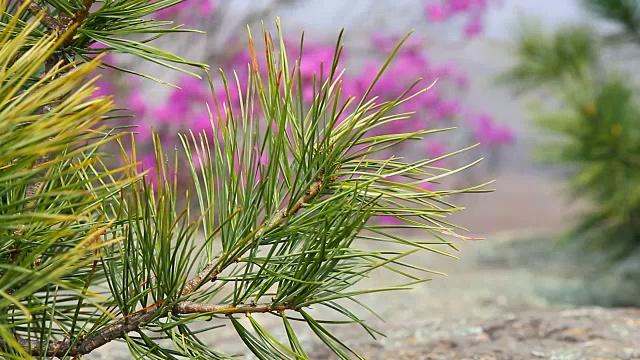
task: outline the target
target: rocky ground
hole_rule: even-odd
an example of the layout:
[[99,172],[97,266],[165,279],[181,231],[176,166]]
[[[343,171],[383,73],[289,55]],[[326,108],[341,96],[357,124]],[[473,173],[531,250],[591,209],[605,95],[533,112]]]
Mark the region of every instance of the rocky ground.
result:
[[[594,265],[594,258],[569,249],[559,250],[543,238],[513,239],[511,235],[481,244],[474,243],[472,249],[463,249],[463,259],[456,264],[442,262],[437,268],[454,267],[447,278],[437,280],[400,299],[375,302],[389,322],[381,327],[388,336],[375,342],[364,337],[354,340],[353,331],[349,343],[369,359],[640,359],[640,309],[631,307],[593,307],[585,304],[616,305],[638,303],[638,261],[630,261],[605,276],[590,274],[587,264]],[[322,359],[334,359],[326,350],[318,346],[313,358]]]
[[[332,328],[337,336],[369,359],[640,359],[640,308],[618,306],[640,303],[637,297],[640,293],[637,261],[626,264],[604,276],[593,273],[593,259],[570,250],[557,250],[548,236],[539,237],[531,235],[521,238],[506,234],[491,236],[481,242],[468,242],[461,246],[460,260],[436,256],[424,256],[414,259],[418,264],[447,272],[449,276],[436,278],[431,282],[417,286],[413,291],[373,295],[364,299],[386,322],[381,321],[363,311],[357,313],[387,335],[374,340],[358,326],[340,326]],[[228,327],[214,330],[204,339],[218,350],[247,359],[253,359],[232,329]],[[306,328],[301,327],[300,338],[312,359],[336,359]],[[127,359],[132,358],[121,344],[113,343],[87,359]],[[256,319],[277,337],[285,340],[280,321],[273,316],[255,315]],[[394,277],[380,275],[362,286],[384,286],[396,282]],[[320,309],[314,309],[316,316],[329,316]],[[592,304],[615,305],[619,307],[599,307]]]
[[[388,329],[389,337],[379,342],[368,342],[356,345],[366,359],[511,359],[640,359],[640,309],[608,309],[597,307],[586,307],[577,309],[565,310],[541,309],[507,313],[489,320],[478,318],[429,321],[420,324],[414,323],[409,326]],[[327,350],[319,350],[313,354],[316,359],[335,359]]]

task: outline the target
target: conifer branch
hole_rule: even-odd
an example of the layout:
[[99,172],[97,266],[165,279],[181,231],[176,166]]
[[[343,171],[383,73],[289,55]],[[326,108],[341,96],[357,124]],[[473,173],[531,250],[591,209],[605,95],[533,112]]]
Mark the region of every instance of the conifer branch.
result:
[[61,26],[58,20],[53,16],[47,13],[44,8],[39,5],[34,1],[30,0],[20,0],[20,3],[28,3],[27,8],[30,13],[37,18],[39,18],[40,23],[41,23],[52,33],[61,30]]
[[[294,215],[301,208],[315,198],[320,193],[324,179],[323,175],[316,179],[305,193],[301,199],[297,201],[295,205],[288,211],[285,209],[280,209],[266,225],[259,229],[255,236],[256,238],[261,236],[266,231],[272,230],[283,223],[287,217]],[[213,262],[208,264],[205,268],[186,283],[182,291],[182,296],[187,296],[200,288],[202,284],[208,281],[214,281],[223,269],[218,264]],[[241,254],[237,257],[240,257],[244,254]]]
[[[133,331],[139,331],[144,324],[155,318],[167,316],[168,310],[159,306],[165,301],[161,301],[148,307],[129,315],[75,344],[72,348],[69,340],[64,340],[49,344],[45,353],[41,352],[40,343],[36,341],[18,340],[22,347],[28,350],[34,356],[43,355],[56,357],[58,353],[72,356],[85,355],[96,349]],[[287,310],[296,310],[290,303],[282,304],[240,304],[236,305],[224,304],[203,304],[191,301],[182,301],[173,306],[170,310],[175,314],[213,313],[225,315],[252,313],[281,312]],[[256,233],[256,237],[279,226],[289,217],[295,214],[304,206],[320,194],[325,176],[319,176],[310,186],[301,199],[297,201],[291,209],[281,209]],[[194,292],[206,281],[214,281],[223,269],[216,267],[216,263],[212,263],[186,283],[182,292],[182,296],[186,296]],[[0,348],[7,346],[0,339]]]
[[[47,356],[54,357],[86,355],[112,341],[123,337],[130,332],[140,331],[143,325],[157,316],[167,316],[168,310],[159,315],[153,308],[147,308],[122,319],[100,330],[94,334],[72,344],[69,340],[64,340],[50,343],[44,348],[40,348],[41,342],[37,340],[28,340],[17,338],[18,343],[33,356]],[[186,314],[212,314],[225,315],[259,313],[283,312],[287,310],[298,310],[290,303],[280,304],[258,303],[232,305],[228,304],[205,304],[189,301],[177,303],[171,310],[175,315]],[[0,338],[0,348],[7,347],[6,342]]]
[[199,314],[212,313],[224,315],[256,313],[281,312],[287,310],[296,310],[290,303],[280,304],[261,303],[259,304],[254,303],[248,304],[228,305],[230,304],[205,304],[189,301],[183,301],[174,306],[173,311],[174,314]]
[[[89,11],[95,0],[84,0],[84,8],[68,20],[63,21],[62,17],[56,18],[49,14],[39,5],[35,1],[27,0],[21,0],[21,3],[28,2],[28,10],[33,15],[48,29],[50,33],[55,33],[59,36],[64,36],[64,40],[61,46],[67,46],[72,43],[77,30],[89,15]],[[67,61],[64,57],[54,52],[45,62],[45,71],[49,71],[60,63],[60,61]],[[42,182],[36,182],[27,185],[26,194],[27,198],[36,195],[39,189],[42,185]],[[51,154],[44,154],[37,160],[35,165],[41,164],[47,162],[51,159]],[[51,112],[54,106],[48,105],[41,108],[41,113]],[[22,236],[25,232],[21,228],[13,233],[17,236]],[[61,72],[58,77],[65,73]],[[29,206],[33,205],[32,201]]]

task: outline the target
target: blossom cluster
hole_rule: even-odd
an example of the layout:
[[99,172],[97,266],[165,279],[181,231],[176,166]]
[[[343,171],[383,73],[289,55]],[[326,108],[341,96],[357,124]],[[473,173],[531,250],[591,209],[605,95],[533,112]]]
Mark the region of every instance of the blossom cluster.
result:
[[[428,84],[437,81],[427,92],[408,101],[402,105],[402,111],[416,113],[410,119],[393,122],[379,128],[380,132],[408,132],[428,128],[438,128],[454,126],[467,130],[470,141],[476,141],[487,147],[497,147],[514,142],[514,133],[507,127],[498,125],[491,115],[467,107],[460,99],[469,86],[469,77],[454,63],[437,63],[425,52],[425,40],[414,36],[404,44],[383,76],[377,82],[373,94],[382,100],[394,99],[418,78],[422,78]],[[109,81],[108,75],[100,84],[101,88],[99,94],[119,94],[121,104],[128,107],[139,122],[137,142],[144,149],[151,141],[150,131],[151,127],[159,134],[162,142],[172,145],[178,141],[177,134],[190,129],[195,132],[206,131],[211,132],[210,119],[205,103],[211,103],[212,97],[208,83],[189,76],[181,77],[177,84],[180,88],[171,90],[165,101],[158,104],[147,101],[139,81]],[[343,94],[361,98],[380,70],[386,56],[398,42],[399,37],[374,32],[370,37],[371,54],[351,54],[369,59],[355,72],[347,72],[343,79]],[[427,0],[424,5],[425,20],[432,22],[441,22],[456,16],[467,16],[467,22],[462,32],[469,38],[482,33],[482,16],[489,6],[488,0]],[[300,68],[304,100],[310,104],[314,93],[313,80],[322,67],[326,71],[332,64],[334,53],[334,45],[305,41]],[[174,6],[158,12],[157,17],[161,19],[179,18],[192,23],[203,22],[215,12],[214,0],[187,0]],[[448,144],[436,137],[430,137],[420,144],[421,149],[412,152],[435,159],[449,152]],[[248,52],[241,51],[225,58],[230,59],[227,64],[214,64],[221,68],[238,71],[240,80],[246,78],[246,70],[250,58]],[[153,152],[149,151],[138,158],[146,168],[152,168],[155,160]],[[231,103],[237,103],[239,99],[238,91],[230,91]],[[227,98],[222,89],[217,89],[217,99]],[[433,190],[433,184],[421,184],[427,190]],[[343,55],[342,64],[348,63],[351,59]],[[441,165],[441,160],[433,165]]]
[[466,37],[471,38],[480,35],[483,31],[483,15],[489,6],[489,0],[432,0],[427,3],[425,10],[425,14],[428,20],[435,23],[443,22],[458,16],[466,16],[466,23],[464,26],[464,33]]

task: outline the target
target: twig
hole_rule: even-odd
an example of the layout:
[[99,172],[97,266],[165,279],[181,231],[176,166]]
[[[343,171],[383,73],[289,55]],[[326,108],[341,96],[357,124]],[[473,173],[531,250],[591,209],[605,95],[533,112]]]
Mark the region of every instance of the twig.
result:
[[[84,0],[82,9],[75,14],[72,18],[68,18],[60,16],[56,18],[49,14],[39,5],[35,1],[27,0],[20,0],[21,3],[29,2],[27,8],[34,16],[39,17],[39,21],[48,29],[50,33],[57,33],[58,36],[66,35],[62,46],[67,46],[72,43],[77,30],[89,15],[89,11],[95,0]],[[62,57],[58,54],[53,53],[46,61],[45,66],[45,71],[49,71],[60,62]],[[34,196],[42,185],[42,182],[36,182],[28,185],[26,191],[26,198]],[[51,154],[45,154],[36,161],[36,165],[50,161]],[[52,111],[53,106],[45,106],[40,113],[47,113]],[[14,236],[22,236],[25,231],[21,229],[14,232]],[[31,206],[35,203],[33,201],[27,205]]]
[[78,29],[82,23],[86,20],[89,15],[89,11],[93,4],[95,0],[84,0],[83,4],[83,8],[76,13],[73,17],[64,22],[61,30],[63,34],[68,31],[72,31],[65,39],[62,45],[66,46],[70,45],[73,41]]
[[[41,356],[43,355],[53,357],[72,356],[85,355],[115,339],[120,338],[132,331],[139,330],[142,325],[154,317],[155,309],[149,309],[144,311],[139,312],[134,316],[120,320],[113,324],[102,329],[96,333],[78,342],[72,347],[70,340],[65,340],[49,343],[44,350],[40,347],[40,340],[26,340],[18,338],[17,342],[33,356]],[[0,339],[0,348],[6,348],[7,344],[4,340]]]
[[[40,340],[25,340],[17,339],[18,343],[32,355],[37,356],[45,355],[53,357],[85,355],[98,348],[116,339],[124,337],[127,333],[140,330],[142,326],[153,318],[166,316],[169,309],[176,314],[213,313],[227,315],[246,313],[264,313],[276,311],[281,312],[287,310],[298,310],[289,303],[281,304],[241,304],[237,305],[221,304],[202,304],[191,301],[185,301],[179,302],[170,308],[166,307],[159,310],[160,306],[165,301],[160,301],[154,304],[127,316],[87,337],[73,344],[68,339],[49,343],[44,353],[40,347]],[[317,196],[321,191],[324,177],[320,176],[311,185],[302,197],[289,211],[281,209],[256,233],[255,237],[261,236],[264,232],[272,230],[281,225],[288,217],[293,215]],[[182,296],[186,296],[197,290],[205,281],[214,280],[223,269],[216,267],[216,263],[212,263],[186,283],[182,292]],[[0,349],[7,346],[6,342],[0,339]]]
[[290,303],[280,304],[270,304],[266,303],[254,304],[241,304],[237,305],[221,304],[205,304],[189,301],[183,301],[174,306],[173,311],[176,314],[197,314],[212,313],[225,315],[255,313],[280,312],[287,310],[295,310]]
[[[72,345],[69,340],[50,342],[43,352],[39,340],[27,340],[18,338],[17,342],[33,356],[48,356],[52,357],[73,356],[80,356],[85,355],[115,339],[121,338],[128,333],[134,331],[139,331],[144,324],[158,315],[166,316],[166,314],[157,314],[155,309],[151,308],[136,313],[100,330],[96,333]],[[290,303],[280,304],[270,304],[266,303],[233,305],[227,304],[201,304],[189,301],[183,301],[174,306],[172,310],[175,314],[203,314],[212,313],[224,315],[277,312],[283,312],[287,310],[296,310]],[[4,348],[8,344],[0,338],[0,348]]]
[[[319,194],[322,187],[323,177],[319,177],[313,182],[308,190],[300,200],[291,208],[289,212],[285,209],[279,210],[269,222],[261,229],[256,234],[256,238],[261,236],[266,231],[270,231],[278,226],[289,216],[293,215],[301,208]],[[211,262],[205,268],[186,283],[181,294],[182,296],[186,296],[192,293],[201,287],[206,282],[215,280],[222,270],[217,263]]]
[[20,3],[24,3],[29,2],[27,8],[32,15],[36,16],[41,16],[40,21],[44,26],[48,28],[50,32],[60,31],[61,27],[57,19],[49,14],[39,5],[36,2],[28,0],[20,0]]

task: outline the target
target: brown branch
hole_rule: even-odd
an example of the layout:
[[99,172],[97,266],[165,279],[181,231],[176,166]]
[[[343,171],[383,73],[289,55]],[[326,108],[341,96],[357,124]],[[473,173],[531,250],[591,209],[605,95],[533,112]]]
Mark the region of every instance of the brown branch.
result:
[[39,5],[35,1],[29,0],[20,0],[20,3],[24,3],[29,2],[27,9],[32,15],[36,17],[41,16],[40,21],[44,26],[48,28],[50,32],[60,31],[61,27],[57,19],[49,14]]
[[56,33],[60,36],[70,30],[70,32],[63,41],[62,46],[67,46],[72,43],[77,30],[80,26],[89,16],[89,11],[95,0],[83,0],[83,8],[78,11],[71,17],[69,17],[64,14],[59,14],[57,18],[47,13],[45,9],[32,0],[20,0],[22,4],[28,2],[27,9],[32,15],[39,18],[40,23],[44,25],[49,31],[49,33]]
[[176,314],[196,314],[213,313],[225,315],[255,313],[280,312],[287,310],[295,310],[291,304],[270,304],[266,303],[254,304],[240,304],[236,305],[224,304],[205,304],[189,301],[184,301],[174,305],[173,312]]
[[[165,301],[161,301],[128,315],[114,323],[79,341],[72,344],[68,339],[50,343],[43,353],[38,340],[27,340],[17,339],[18,343],[30,353],[35,356],[45,355],[53,357],[68,356],[78,356],[85,355],[102,346],[116,339],[121,338],[130,332],[139,331],[144,324],[156,317],[166,316],[169,309],[163,308],[161,312],[158,307]],[[202,304],[190,301],[182,301],[174,305],[170,310],[175,314],[214,313],[228,315],[246,313],[255,313],[282,312],[286,310],[298,310],[289,303],[281,304],[240,304],[236,305],[222,304]],[[321,191],[324,177],[320,176],[311,185],[299,201],[298,200],[290,210],[281,209],[265,224],[256,233],[255,237],[259,237],[265,232],[274,229],[282,224],[288,217],[293,215],[317,196]],[[212,263],[186,283],[181,296],[186,296],[197,290],[205,281],[214,280],[222,270]],[[7,343],[0,339],[0,348],[6,347]]]
[[[115,339],[121,338],[128,333],[134,331],[139,331],[143,324],[147,322],[157,315],[155,307],[151,307],[136,313],[100,330],[96,333],[72,345],[69,339],[50,343],[43,352],[39,340],[27,340],[18,338],[17,342],[33,356],[48,356],[52,357],[73,356],[80,356],[85,355]],[[288,310],[297,310],[290,303],[280,304],[270,304],[266,303],[233,305],[227,304],[204,304],[188,301],[184,301],[175,305],[172,310],[174,314],[203,314],[212,313],[224,315],[258,313],[281,312]],[[8,345],[5,341],[0,339],[0,349]]]
[[[284,209],[279,210],[268,223],[264,226],[256,233],[255,238],[261,236],[264,232],[272,230],[282,224],[287,217],[294,215],[297,211],[319,194],[322,187],[323,179],[323,175],[314,181],[301,199],[297,201],[295,205],[288,211]],[[207,281],[214,281],[223,269],[221,268],[221,264],[211,262],[205,268],[186,283],[184,287],[181,295],[186,296],[197,290]]]
[[[57,33],[58,36],[65,36],[62,46],[67,46],[72,43],[77,30],[89,15],[89,11],[95,0],[84,0],[82,9],[75,14],[71,19],[60,15],[56,18],[47,13],[44,9],[34,1],[30,0],[20,0],[21,3],[28,2],[27,8],[31,14],[39,18],[40,23],[47,27],[50,33]],[[61,56],[57,54],[53,54],[46,61],[45,66],[47,72],[61,61]],[[42,181],[28,184],[26,192],[26,197],[34,196],[42,185]],[[44,154],[41,158],[37,160],[36,165],[49,161],[51,154]],[[53,106],[46,106],[40,111],[43,113],[52,112]],[[14,235],[21,236],[24,234],[24,230],[15,230]],[[33,201],[29,203],[28,207],[33,206]]]
[[[83,8],[76,13],[72,18],[65,17],[65,21],[61,21],[63,25],[61,29],[62,33],[69,31],[70,32],[65,39],[62,45],[66,46],[70,45],[73,41],[78,29],[81,25],[89,16],[89,11],[93,4],[95,0],[84,0],[83,4]],[[62,20],[62,18],[59,19]]]
[[[73,344],[69,340],[65,340],[49,343],[45,351],[42,351],[39,340],[26,340],[18,338],[17,341],[22,347],[32,355],[39,356],[43,355],[52,357],[73,356],[85,355],[115,339],[121,338],[128,333],[134,331],[139,330],[142,325],[154,317],[155,313],[155,309],[151,308],[136,313],[133,316],[122,319],[117,322],[102,329],[90,336]],[[5,340],[0,339],[0,348],[6,348],[7,344]]]

